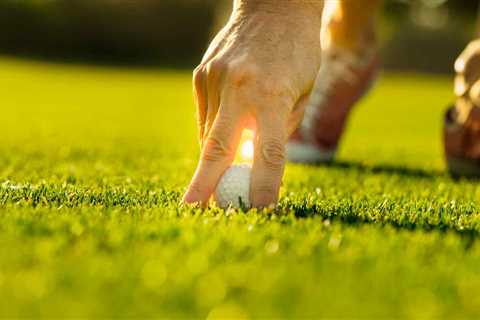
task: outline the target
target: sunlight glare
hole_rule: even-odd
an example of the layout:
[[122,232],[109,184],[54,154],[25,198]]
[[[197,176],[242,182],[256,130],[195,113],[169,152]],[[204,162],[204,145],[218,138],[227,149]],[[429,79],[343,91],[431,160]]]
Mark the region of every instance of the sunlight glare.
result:
[[242,145],[242,151],[241,149],[242,158],[245,160],[249,161],[253,160],[254,152],[254,144],[252,140],[251,139],[247,139],[249,140],[244,141]]

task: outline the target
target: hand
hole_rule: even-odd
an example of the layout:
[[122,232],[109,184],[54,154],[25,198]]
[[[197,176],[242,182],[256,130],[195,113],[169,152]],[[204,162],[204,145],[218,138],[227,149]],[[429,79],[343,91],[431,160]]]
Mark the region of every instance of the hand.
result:
[[253,129],[256,133],[251,189],[251,201],[253,206],[259,208],[271,206],[277,203],[285,162],[285,145],[289,135],[293,132],[302,120],[303,112],[320,65],[320,32],[323,1],[301,0],[280,1],[276,0],[237,0],[234,11],[227,25],[212,42],[201,63],[194,72],[194,93],[198,110],[199,133],[202,149],[200,160],[197,169],[183,200],[187,203],[198,203],[205,205],[208,201],[222,175],[233,161],[243,129],[248,128]]

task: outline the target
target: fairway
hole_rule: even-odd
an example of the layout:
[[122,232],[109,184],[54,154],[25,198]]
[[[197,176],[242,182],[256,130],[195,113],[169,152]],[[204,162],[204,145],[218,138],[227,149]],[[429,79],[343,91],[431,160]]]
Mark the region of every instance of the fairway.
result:
[[426,318],[476,318],[480,309],[480,242],[480,182],[452,179],[446,174],[441,142],[442,112],[452,99],[451,78],[415,75],[383,75],[369,97],[355,111],[340,149],[338,162],[328,166],[287,165],[278,212],[204,210],[179,207],[179,201],[194,170],[199,153],[190,72],[62,65],[0,58],[0,285],[0,317],[139,317],[168,317],[255,318],[259,317]]

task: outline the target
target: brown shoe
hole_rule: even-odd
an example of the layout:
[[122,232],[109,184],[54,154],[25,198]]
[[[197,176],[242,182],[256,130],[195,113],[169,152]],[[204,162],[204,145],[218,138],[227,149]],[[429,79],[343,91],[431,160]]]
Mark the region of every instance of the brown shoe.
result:
[[380,66],[377,48],[371,48],[360,55],[347,50],[332,46],[324,51],[322,57],[322,65],[319,71],[315,85],[300,128],[293,134],[287,145],[287,155],[289,161],[303,163],[318,163],[331,161],[335,156],[338,144],[344,130],[346,122],[352,108],[366,93],[376,78]]
[[458,177],[462,176],[471,177],[480,177],[480,107],[473,106],[464,121],[459,121],[459,114],[456,106],[450,108],[447,112],[445,117],[444,138],[444,142],[445,152],[448,168],[452,175]]
[[457,60],[455,64],[455,69],[457,74],[455,80],[455,92],[457,100],[454,106],[448,109],[445,117],[444,132],[444,146],[447,163],[450,172],[453,176],[480,177],[480,39],[470,43]]

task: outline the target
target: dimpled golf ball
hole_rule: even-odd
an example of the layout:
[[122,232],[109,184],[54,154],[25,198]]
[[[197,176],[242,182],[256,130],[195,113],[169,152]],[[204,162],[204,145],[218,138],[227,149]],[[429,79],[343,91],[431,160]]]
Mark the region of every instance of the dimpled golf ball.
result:
[[238,208],[243,208],[241,207],[250,208],[250,194],[251,166],[247,164],[241,164],[239,165],[234,165],[227,169],[220,181],[214,194],[214,198],[218,206],[225,209],[229,207]]

